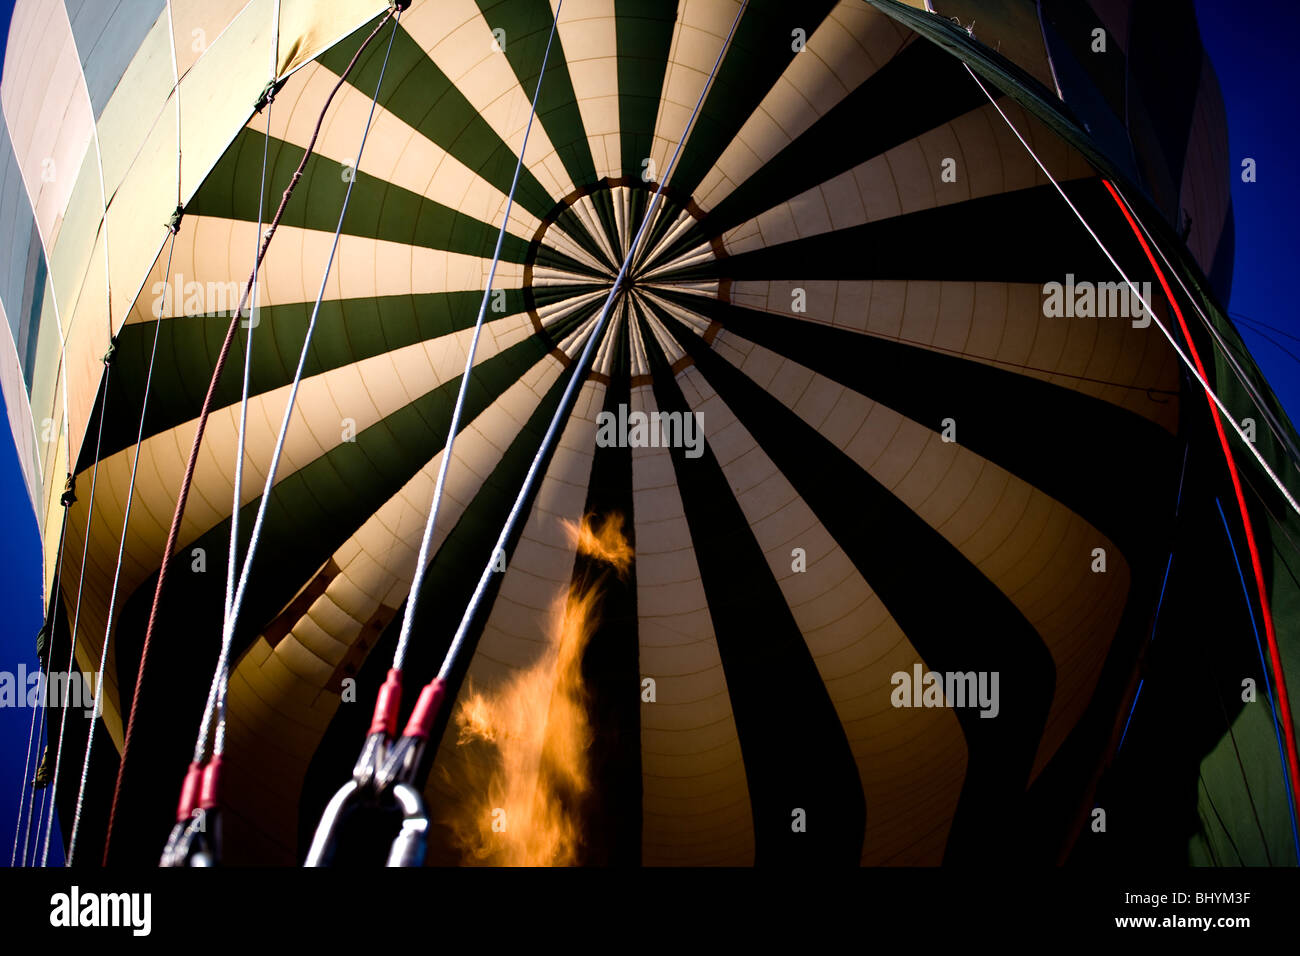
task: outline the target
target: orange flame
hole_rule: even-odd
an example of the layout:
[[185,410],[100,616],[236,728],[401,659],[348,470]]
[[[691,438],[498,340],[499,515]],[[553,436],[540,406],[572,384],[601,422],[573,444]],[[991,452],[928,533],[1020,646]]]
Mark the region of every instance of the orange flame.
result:
[[[582,798],[590,788],[587,756],[592,737],[581,671],[582,656],[599,620],[598,612],[604,575],[581,574],[554,608],[549,650],[532,666],[493,694],[470,691],[457,710],[458,746],[485,748],[491,768],[488,778],[472,788],[477,795],[451,824],[455,841],[467,862],[509,866],[572,866],[582,843],[578,813]],[[634,554],[622,532],[623,516],[613,512],[597,525],[594,515],[585,516],[580,526],[564,524],[579,554],[611,566],[622,577],[630,566]]]
[[603,519],[597,527],[595,515],[586,515],[579,526],[567,521],[562,522],[572,543],[576,544],[578,553],[611,565],[620,577],[625,576],[634,556],[633,551],[622,531],[624,519],[622,514],[613,511]]

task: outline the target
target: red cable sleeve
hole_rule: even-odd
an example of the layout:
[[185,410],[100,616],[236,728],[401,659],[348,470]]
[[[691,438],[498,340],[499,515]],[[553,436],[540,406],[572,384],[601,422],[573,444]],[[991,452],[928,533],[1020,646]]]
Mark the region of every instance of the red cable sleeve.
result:
[[189,768],[185,777],[178,803],[176,818],[177,823],[183,823],[189,820],[197,804],[197,795],[200,788],[203,767],[197,763],[192,763]]
[[368,735],[382,734],[390,738],[395,734],[402,689],[402,672],[397,669],[390,669],[384,683],[379,690]]
[[409,718],[403,733],[403,737],[427,738],[438,715],[445,692],[445,682],[441,679],[435,679],[423,688]]
[[[1228,443],[1218,407],[1211,398],[1207,386],[1207,399],[1231,479],[1244,528],[1271,657],[1271,663],[1287,749],[1293,807],[1300,808],[1300,762],[1298,758],[1294,724],[1260,557],[1252,525],[1235,461]],[[1209,378],[1197,350],[1182,312],[1166,279],[1133,217],[1110,181],[1102,181],[1120,209],[1141,246],[1156,275],[1178,321],[1198,373],[1208,386]]]

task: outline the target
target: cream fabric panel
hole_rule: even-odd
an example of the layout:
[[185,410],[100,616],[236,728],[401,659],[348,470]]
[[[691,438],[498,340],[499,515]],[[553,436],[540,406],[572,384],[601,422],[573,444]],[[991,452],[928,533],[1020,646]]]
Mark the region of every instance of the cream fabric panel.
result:
[[[482,290],[486,288],[491,259],[351,235],[341,235],[322,301],[390,295]],[[252,271],[256,233],[254,222],[213,217],[190,218],[177,239],[171,265],[171,284],[201,282],[204,302],[212,306],[208,311],[232,312]],[[333,239],[333,233],[281,225],[258,273],[258,307],[315,302]],[[155,308],[162,311],[167,250],[165,245],[154,262],[128,317],[126,323],[152,322]],[[496,269],[495,289],[519,289],[522,285],[522,265],[501,261]],[[189,293],[180,296],[163,320],[185,317],[177,314]]]
[[[939,423],[915,423],[889,408],[726,330],[714,339],[714,348],[839,448],[940,534],[1009,599],[1039,634],[1056,664],[1056,691],[1031,779],[1040,771],[1078,719],[1091,696],[1128,597],[1131,572],[1115,544],[1059,502],[956,442],[943,442],[936,432]],[[1092,548],[1103,547],[1108,555],[1108,573],[1091,572]]]
[[898,52],[911,34],[888,17],[859,0],[842,0],[807,40],[803,53],[793,57],[789,66],[730,143],[696,190],[695,198],[704,209],[711,209],[858,87]]
[[[435,4],[417,2],[403,18],[403,27],[476,110],[480,116],[518,156],[521,150],[531,108],[533,90],[523,90],[505,54],[494,47],[493,27],[483,16],[474,0],[441,0]],[[535,123],[529,136],[524,163],[553,199],[558,200],[574,191],[575,187],[541,123]],[[507,49],[511,39],[506,36]]]
[[[559,42],[551,54],[563,53],[598,178],[619,176],[621,172],[621,147],[618,94],[617,37],[614,0],[568,0],[560,10],[557,30]],[[559,0],[551,0],[553,12],[559,7]]]
[[[867,826],[860,859],[863,865],[937,865],[942,862],[947,836],[963,785],[967,761],[965,738],[954,713],[945,709],[907,709],[891,707],[892,675],[923,659],[826,528],[698,370],[691,365],[677,379],[690,406],[708,422],[709,445],[728,480],[800,630],[838,714],[858,766],[866,800]],[[803,547],[810,563],[800,574],[791,569],[791,550]]]
[[[754,858],[753,822],[745,769],[725,675],[668,448],[632,448],[637,590],[641,674],[656,680],[656,702],[640,704],[643,789],[642,861],[644,865],[751,865]],[[650,385],[631,389],[630,411],[658,411]]]
[[[359,171],[461,212],[499,230],[507,196],[382,106],[377,105]],[[317,122],[320,107],[339,77],[315,62],[304,67],[278,95],[271,110],[271,136],[305,149]],[[371,106],[371,95],[346,83],[336,94],[316,142],[313,153],[350,167],[355,163],[357,150]],[[512,205],[509,234],[528,242],[542,224],[517,202]],[[251,116],[247,125],[260,138],[264,132],[267,113]]]
[[[306,63],[387,9],[387,0],[279,0],[279,63],[277,74],[282,77]],[[403,27],[417,7],[441,5],[416,3],[402,17]],[[269,14],[265,18],[268,34],[271,28]],[[263,0],[251,0],[250,8]],[[388,27],[381,35],[386,43]],[[266,74],[263,67],[258,75]]]
[[740,7],[738,0],[680,0],[656,120],[652,150],[657,181],[665,175],[668,163],[678,144],[689,135],[691,115],[706,85]]
[[[732,255],[797,239],[1002,193],[1046,185],[1050,182],[991,105],[975,110],[866,161],[728,231],[722,239]],[[1095,172],[1080,155],[1013,103],[1002,107],[1059,182],[1091,177]],[[942,162],[948,156],[957,160],[957,182],[942,182]]]
[[[1048,321],[1042,315],[1043,294],[1040,286],[1010,283],[920,280],[830,281],[793,279],[777,282],[736,282],[731,291],[734,304],[810,322],[835,326],[988,364],[1087,394],[1144,416],[1173,433],[1178,427],[1179,362],[1153,323],[1144,329],[1133,328],[1130,319],[1074,317]],[[793,289],[805,289],[808,313],[790,313]]]

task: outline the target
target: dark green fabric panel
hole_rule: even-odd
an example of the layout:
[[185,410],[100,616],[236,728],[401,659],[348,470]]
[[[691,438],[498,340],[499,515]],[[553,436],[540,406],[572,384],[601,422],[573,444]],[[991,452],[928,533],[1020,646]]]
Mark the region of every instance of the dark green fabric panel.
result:
[[[1080,281],[1121,282],[1120,276],[1053,187],[1049,185],[994,195],[905,214],[759,249],[670,273],[672,280],[725,277],[734,279],[937,280],[982,282],[1065,283],[1067,269]],[[1099,180],[1091,179],[1064,184],[1065,191],[1103,239],[1120,237],[1117,230],[1097,227],[1110,200]],[[1134,283],[1151,280],[1150,269],[1125,268]]]
[[[908,45],[735,189],[707,214],[702,223],[674,244],[674,249],[685,249],[724,233],[769,209],[987,103],[986,99],[956,58],[925,41]],[[943,97],[934,95],[935,87],[945,89]]]
[[[306,378],[421,342],[433,340],[474,326],[483,293],[469,291],[322,301],[304,371]],[[162,320],[144,429],[145,439],[198,417],[230,320],[229,315],[195,316]],[[101,459],[136,443],[156,321],[126,325],[119,334],[108,398],[110,415],[104,426]],[[314,303],[291,303],[259,309],[258,326],[252,330],[253,351],[249,395],[260,395],[291,383]],[[239,329],[214,397],[214,410],[240,402],[248,331]],[[524,311],[523,290],[505,290],[506,313],[486,312],[486,324]],[[78,473],[93,465],[94,443],[85,445]],[[98,428],[98,406],[90,427]]]
[[1182,448],[1168,432],[1144,417],[1086,394],[979,362],[848,330],[680,294],[667,297],[683,304],[692,300],[697,311],[729,330],[860,393],[937,432],[945,417],[955,419],[959,443],[1045,492],[1085,519],[1132,557],[1150,554],[1151,540],[1164,540],[1167,515],[1163,494],[1177,478]]
[[[538,97],[536,114],[575,186],[581,187],[596,182],[596,173],[587,137],[568,70],[563,47],[557,29]],[[521,87],[531,100],[538,88],[538,79],[553,21],[552,7],[548,0],[476,0],[489,27],[506,31],[505,53]]]
[[[519,158],[408,33],[399,29],[395,39],[387,76],[378,103],[502,192],[509,196]],[[564,131],[571,127],[571,117],[565,106],[563,91],[547,93],[556,84],[568,90],[569,101],[574,100],[558,40],[550,58],[538,116],[547,105]],[[546,220],[562,197],[551,197],[527,167],[520,169],[514,196],[517,203],[538,219]],[[368,97],[373,95],[382,62],[382,51],[370,48],[355,67],[348,80]],[[324,65],[341,75],[357,46],[371,28],[365,26],[319,59]],[[526,59],[536,52],[533,86],[525,86],[531,98],[546,37],[522,37],[507,33],[506,50]],[[601,258],[600,250],[583,229],[571,233],[575,241],[590,254]],[[522,40],[525,50],[512,51],[511,36]],[[580,142],[590,164],[589,148],[583,135]],[[594,174],[587,180],[573,179],[578,184],[594,181]],[[547,12],[547,32],[551,23]]]
[[[343,234],[466,254],[491,259],[500,227],[489,225],[403,188],[313,153],[281,221],[281,225],[334,233],[351,177],[355,179],[343,227]],[[247,127],[241,130],[186,208],[187,216],[211,216],[257,222],[265,135]],[[301,147],[272,138],[267,146],[268,197],[261,214],[264,222],[271,220],[279,201],[278,184],[287,184],[302,158]],[[501,254],[505,261],[523,263],[527,252],[527,241],[506,233]],[[249,274],[245,272],[222,280],[245,281]]]
[[666,69],[679,5],[678,0],[615,0],[619,111],[622,176],[640,178],[644,172],[643,162],[650,157]]
[[[758,865],[805,864],[856,865],[860,860],[867,810],[859,773],[842,724],[776,579],[723,470],[706,442],[699,458],[689,459],[681,447],[669,449],[724,671],[745,767],[754,823],[755,861]],[[690,414],[690,409],[650,329],[642,328],[653,371],[655,402],[663,412]],[[797,808],[806,812],[806,832],[796,832],[792,826]]]
[[738,24],[693,128],[670,179],[670,185],[682,195],[690,196],[787,68],[796,55],[814,55],[811,51],[799,54],[794,51],[794,30],[803,29],[805,39],[810,39],[823,20],[836,4],[837,0],[804,0],[796,5],[783,0],[751,0]]
[[[405,30],[398,28],[378,103],[502,192],[508,195],[518,158],[446,75],[435,64]],[[560,197],[551,197],[528,170],[522,169],[515,200],[540,220]],[[369,97],[374,94],[385,51],[376,43],[361,57],[348,82]],[[374,26],[366,25],[319,57],[318,62],[340,75],[364,38]]]

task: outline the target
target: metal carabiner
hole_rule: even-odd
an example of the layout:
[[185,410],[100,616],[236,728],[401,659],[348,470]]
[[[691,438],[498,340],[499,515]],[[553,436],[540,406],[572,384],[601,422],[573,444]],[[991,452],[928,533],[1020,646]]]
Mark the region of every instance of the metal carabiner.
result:
[[178,842],[175,851],[175,866],[202,867],[212,867],[216,865],[216,841],[208,831],[208,820],[211,815],[206,812],[202,815],[196,815],[185,829]]
[[419,791],[410,784],[399,782],[390,790],[403,814],[403,822],[398,835],[392,842],[387,867],[422,867],[425,857],[429,824],[426,807]]
[[215,827],[217,823],[216,812],[196,810],[193,817],[187,821],[178,822],[172,829],[160,860],[160,867],[168,868],[181,867],[212,867],[216,865],[218,840],[214,833],[209,833],[209,822]]
[[337,791],[326,806],[312,840],[304,865],[306,867],[319,867],[328,865],[333,855],[336,830],[346,811],[364,795],[361,786],[355,779],[351,779]]

